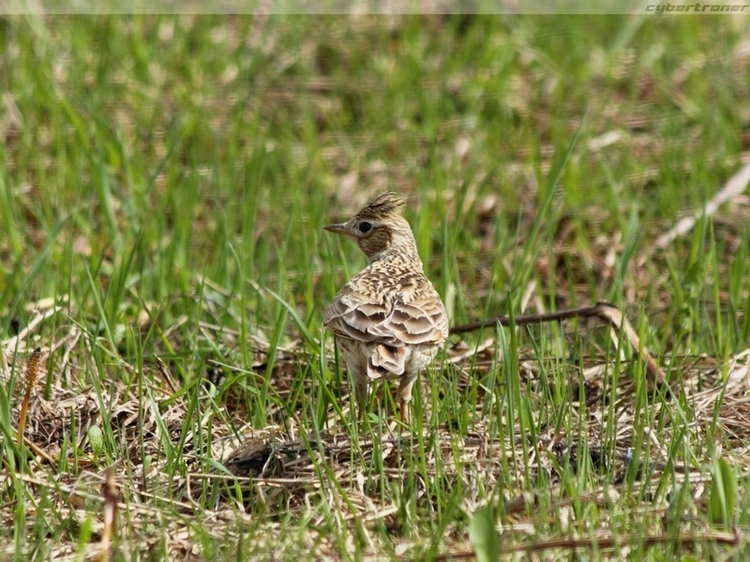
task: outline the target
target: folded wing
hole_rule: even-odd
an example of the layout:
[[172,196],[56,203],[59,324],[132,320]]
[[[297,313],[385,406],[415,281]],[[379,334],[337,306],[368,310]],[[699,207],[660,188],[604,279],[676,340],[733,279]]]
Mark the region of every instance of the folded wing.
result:
[[432,294],[425,298],[408,300],[398,300],[389,307],[385,304],[371,301],[363,294],[351,290],[341,292],[327,311],[324,321],[325,326],[337,335],[363,342],[370,342],[374,343],[368,362],[368,374],[375,379],[387,374],[400,375],[404,373],[409,345],[430,344],[440,345],[448,336],[448,324],[443,305],[437,293]]

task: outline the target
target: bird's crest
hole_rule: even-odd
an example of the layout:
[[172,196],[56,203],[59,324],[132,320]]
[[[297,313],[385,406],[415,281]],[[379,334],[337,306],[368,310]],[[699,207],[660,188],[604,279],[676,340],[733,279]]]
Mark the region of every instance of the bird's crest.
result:
[[385,192],[374,197],[357,215],[358,218],[381,218],[390,215],[396,215],[400,214],[400,210],[405,206],[405,201],[399,195],[394,192]]

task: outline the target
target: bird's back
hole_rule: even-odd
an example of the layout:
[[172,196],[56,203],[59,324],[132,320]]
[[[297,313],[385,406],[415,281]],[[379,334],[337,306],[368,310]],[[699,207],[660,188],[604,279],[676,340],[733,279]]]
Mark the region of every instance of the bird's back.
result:
[[420,260],[406,252],[395,252],[370,264],[347,283],[337,295],[325,315],[324,325],[339,336],[365,342],[374,342],[396,347],[424,344],[440,345],[448,336],[448,322],[440,296],[424,274]]

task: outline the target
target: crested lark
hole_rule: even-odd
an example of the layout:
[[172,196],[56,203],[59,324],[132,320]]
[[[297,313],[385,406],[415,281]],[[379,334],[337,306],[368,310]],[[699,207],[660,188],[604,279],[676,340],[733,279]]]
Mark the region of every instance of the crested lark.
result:
[[411,399],[412,387],[422,369],[432,361],[448,334],[448,323],[444,307],[439,295],[425,275],[410,225],[400,214],[404,202],[396,193],[388,192],[377,196],[362,210],[345,223],[326,226],[326,230],[353,237],[367,257],[370,264],[342,288],[325,314],[324,325],[335,334],[339,347],[353,380],[359,420],[367,401],[368,383],[380,379],[400,379],[397,396],[402,422],[408,419],[407,406]]

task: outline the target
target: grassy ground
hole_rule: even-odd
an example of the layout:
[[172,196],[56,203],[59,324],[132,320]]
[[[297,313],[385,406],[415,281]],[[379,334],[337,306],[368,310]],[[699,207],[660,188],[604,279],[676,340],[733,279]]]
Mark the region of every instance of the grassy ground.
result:
[[[671,242],[658,242],[679,218],[699,210],[750,157],[750,20],[742,17],[213,17],[69,17],[0,19],[0,336],[3,352],[0,393],[0,560],[74,560],[102,554],[106,503],[100,490],[107,467],[113,467],[118,509],[113,560],[384,559],[441,559],[472,554],[535,559],[744,559],[748,556],[750,407],[747,401],[750,314],[750,199],[742,194]],[[346,375],[321,324],[322,314],[339,287],[365,263],[356,246],[324,232],[321,226],[353,214],[371,195],[389,189],[404,194],[423,260],[456,325],[502,313],[537,313],[609,300],[623,310],[664,371],[673,390],[649,383],[642,361],[601,323],[580,320],[525,329],[493,329],[452,336],[441,359],[418,386],[411,428],[396,425],[390,389],[378,387],[367,423],[355,424]],[[15,438],[36,347],[42,360],[31,395],[24,443]]]

